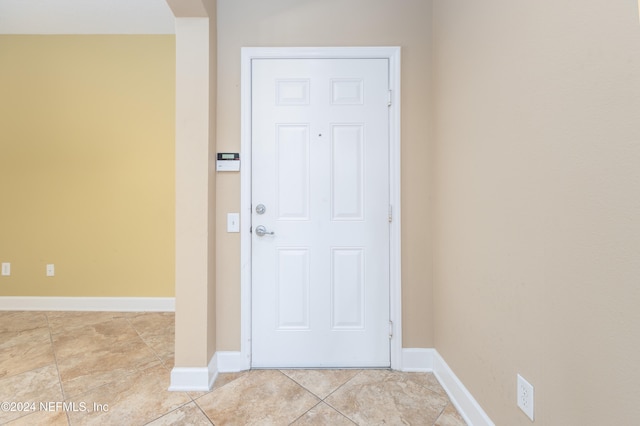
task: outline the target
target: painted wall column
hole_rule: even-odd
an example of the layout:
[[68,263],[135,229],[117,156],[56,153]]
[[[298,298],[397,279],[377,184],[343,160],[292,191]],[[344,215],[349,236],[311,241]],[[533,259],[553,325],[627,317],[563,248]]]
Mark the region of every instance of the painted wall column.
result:
[[176,17],[176,289],[175,366],[172,371],[170,390],[204,390],[210,387],[215,376],[215,195],[215,175],[213,158],[215,149],[215,2],[192,2],[193,9],[186,8],[184,2],[169,2]]

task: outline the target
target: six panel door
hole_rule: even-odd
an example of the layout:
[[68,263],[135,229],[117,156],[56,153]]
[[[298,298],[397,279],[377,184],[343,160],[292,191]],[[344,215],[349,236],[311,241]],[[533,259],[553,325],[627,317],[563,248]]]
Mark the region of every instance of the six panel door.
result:
[[252,367],[390,367],[389,325],[389,120],[388,116],[389,65],[387,59],[254,59],[252,63]]

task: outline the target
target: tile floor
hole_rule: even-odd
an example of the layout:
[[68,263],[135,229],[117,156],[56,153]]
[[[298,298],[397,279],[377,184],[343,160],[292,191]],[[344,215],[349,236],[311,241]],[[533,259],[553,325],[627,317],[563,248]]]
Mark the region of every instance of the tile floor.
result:
[[17,312],[0,312],[0,424],[23,425],[273,425],[432,425],[449,426],[465,424],[432,373],[401,373],[388,370],[253,370],[248,372],[220,374],[211,392],[167,392],[173,360],[174,317],[172,313],[52,312]]

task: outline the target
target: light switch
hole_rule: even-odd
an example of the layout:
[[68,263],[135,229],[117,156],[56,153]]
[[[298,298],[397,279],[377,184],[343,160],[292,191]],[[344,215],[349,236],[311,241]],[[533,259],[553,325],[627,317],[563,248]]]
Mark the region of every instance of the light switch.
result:
[[240,232],[240,217],[239,213],[228,213],[227,216],[227,232],[232,233],[236,233]]

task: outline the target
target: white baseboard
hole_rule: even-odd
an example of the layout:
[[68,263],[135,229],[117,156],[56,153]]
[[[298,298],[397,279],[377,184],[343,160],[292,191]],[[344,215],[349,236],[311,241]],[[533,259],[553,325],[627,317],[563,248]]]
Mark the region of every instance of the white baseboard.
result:
[[205,392],[210,390],[219,373],[235,373],[239,371],[249,370],[251,367],[241,352],[225,351],[220,351],[213,354],[207,367],[174,367],[171,371],[171,384],[169,387],[169,391],[190,392]]
[[457,409],[469,426],[495,426],[494,424],[475,399],[447,364],[437,351],[434,350],[433,372],[436,377],[448,395],[451,401]]
[[250,369],[250,365],[241,352],[227,351],[219,351],[214,354],[207,367],[174,367],[171,372],[171,383],[168,391],[208,391],[212,388],[213,384],[219,373],[237,372]]
[[218,374],[217,366],[218,362],[217,354],[214,354],[207,367],[174,367],[171,372],[171,379],[169,391],[209,391],[212,387],[215,380]]
[[0,296],[0,311],[16,310],[25,311],[104,311],[127,312],[175,312],[175,298],[171,297],[32,297],[10,296]]
[[433,372],[434,358],[436,353],[436,349],[422,348],[402,348],[402,366],[401,371],[410,372]]
[[217,368],[219,372],[224,373],[244,371],[250,369],[250,363],[248,358],[243,356],[240,351],[220,351],[216,353],[218,361]]
[[[402,348],[402,371],[411,372],[433,372],[452,402],[469,426],[496,426],[436,350],[429,348]],[[216,378],[218,373],[245,371],[250,369],[250,364],[242,352],[226,351],[218,351],[211,359],[208,367],[196,368],[184,368],[176,367],[172,369],[170,391],[205,391],[210,390]]]

